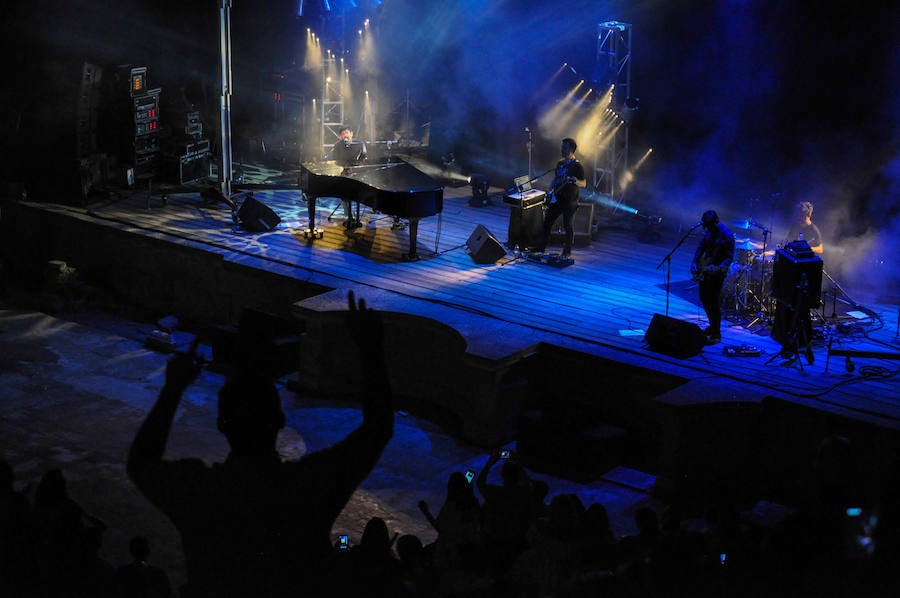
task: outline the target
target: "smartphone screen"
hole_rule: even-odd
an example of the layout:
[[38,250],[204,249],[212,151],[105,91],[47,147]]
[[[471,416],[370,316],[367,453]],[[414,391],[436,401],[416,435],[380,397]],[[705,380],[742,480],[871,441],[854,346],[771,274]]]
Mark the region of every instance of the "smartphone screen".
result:
[[872,556],[875,550],[874,536],[878,521],[877,513],[858,507],[846,508],[844,524],[845,551],[848,557],[855,558],[866,558]]
[[349,536],[347,535],[340,535],[339,538],[339,549],[341,550],[345,550],[349,548]]

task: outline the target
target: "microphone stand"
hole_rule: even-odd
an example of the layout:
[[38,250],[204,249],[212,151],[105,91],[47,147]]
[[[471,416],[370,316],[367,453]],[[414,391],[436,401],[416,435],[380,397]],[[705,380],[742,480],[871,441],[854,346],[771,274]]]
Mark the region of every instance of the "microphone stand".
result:
[[693,226],[688,231],[678,242],[673,248],[662,260],[657,266],[656,269],[657,271],[663,264],[667,264],[666,275],[666,307],[665,314],[668,318],[669,304],[671,269],[671,257],[680,247],[694,231],[697,226]]
[[758,304],[761,309],[757,316],[748,326],[749,328],[762,319],[762,312],[766,313],[766,323],[771,323],[772,313],[773,310],[769,296],[769,291],[766,287],[767,274],[766,253],[770,231],[768,228],[755,221],[751,217],[750,224],[759,228],[763,231],[763,242],[761,258],[760,279],[760,286],[759,290],[761,295],[758,299]]
[[524,131],[528,133],[528,140],[526,144],[527,149],[528,153],[528,174],[530,180],[532,176],[532,149],[533,145],[532,140],[532,133],[529,127],[526,127]]
[[828,273],[823,266],[823,274],[832,284],[832,313],[830,317],[833,319],[837,317],[836,308],[836,304],[839,298],[839,293],[847,299],[839,299],[844,303],[853,307],[859,307],[859,304],[850,297],[837,281],[828,274]]

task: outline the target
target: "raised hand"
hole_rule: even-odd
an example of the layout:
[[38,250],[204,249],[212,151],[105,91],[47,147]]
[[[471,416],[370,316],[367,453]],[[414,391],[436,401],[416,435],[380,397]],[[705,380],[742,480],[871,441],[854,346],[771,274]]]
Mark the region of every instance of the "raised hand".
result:
[[366,306],[365,299],[361,298],[357,301],[354,293],[351,289],[348,293],[348,304],[349,312],[348,321],[350,335],[361,349],[376,349],[380,350],[383,345],[383,338],[384,334],[382,318],[380,313]]
[[197,354],[197,347],[200,339],[195,338],[187,353],[176,353],[169,361],[166,368],[166,385],[175,389],[182,391],[198,378],[202,368],[202,363]]

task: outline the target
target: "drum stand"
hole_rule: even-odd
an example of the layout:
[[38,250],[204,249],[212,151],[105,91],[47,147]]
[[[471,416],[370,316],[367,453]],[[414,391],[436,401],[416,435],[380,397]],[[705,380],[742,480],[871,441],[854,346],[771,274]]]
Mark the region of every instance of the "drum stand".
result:
[[772,324],[772,318],[774,304],[769,286],[771,279],[766,259],[766,251],[770,232],[768,228],[762,226],[763,234],[763,245],[762,250],[759,256],[760,266],[760,276],[759,297],[757,297],[758,310],[754,319],[746,326],[750,328],[760,322],[764,322],[767,326]]

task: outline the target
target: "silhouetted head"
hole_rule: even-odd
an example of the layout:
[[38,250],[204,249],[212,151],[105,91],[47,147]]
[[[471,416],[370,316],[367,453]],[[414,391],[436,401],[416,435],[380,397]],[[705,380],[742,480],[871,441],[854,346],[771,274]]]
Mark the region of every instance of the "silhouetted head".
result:
[[566,157],[575,152],[577,148],[577,144],[573,138],[567,137],[562,140],[561,145],[561,156]]
[[35,506],[46,506],[59,504],[67,498],[67,487],[65,479],[61,470],[57,468],[48,471],[44,474],[39,482],[35,492]]
[[0,459],[0,493],[7,494],[11,493],[14,489],[14,472],[12,466],[4,459]]
[[559,538],[570,538],[574,537],[578,530],[581,522],[581,511],[578,506],[580,502],[577,498],[573,499],[574,495],[568,494],[560,494],[552,498],[549,505],[551,523],[554,535]]
[[144,536],[133,536],[129,542],[129,551],[133,559],[137,562],[144,562],[148,559],[150,552],[149,540]]
[[531,482],[532,495],[536,501],[543,503],[549,494],[549,485],[546,480],[536,479]]
[[243,372],[230,377],[219,391],[217,427],[229,441],[233,453],[257,453],[274,451],[278,431],[285,426],[285,417],[278,392],[273,382],[264,376],[247,372]]
[[466,494],[469,485],[464,476],[461,472],[452,472],[448,478],[447,485],[447,497],[451,499],[460,497]]
[[508,460],[503,463],[501,470],[501,477],[504,487],[510,487],[521,486],[528,482],[528,477],[523,467],[516,461]]
[[656,511],[648,507],[642,507],[637,510],[635,514],[635,522],[640,535],[653,536],[657,535],[659,531],[659,519]]
[[701,221],[705,229],[711,232],[718,230],[719,218],[717,214],[714,210],[708,210],[702,214]]
[[419,537],[413,534],[406,534],[399,537],[396,544],[396,549],[398,557],[405,563],[417,563],[422,560],[424,547]]
[[604,505],[598,502],[595,502],[588,506],[584,515],[584,519],[592,529],[599,530],[606,530],[610,528],[610,523],[607,509]]
[[387,526],[384,520],[379,517],[372,517],[367,522],[363,532],[359,546],[365,551],[375,553],[381,553],[390,551],[391,547],[391,542]]

